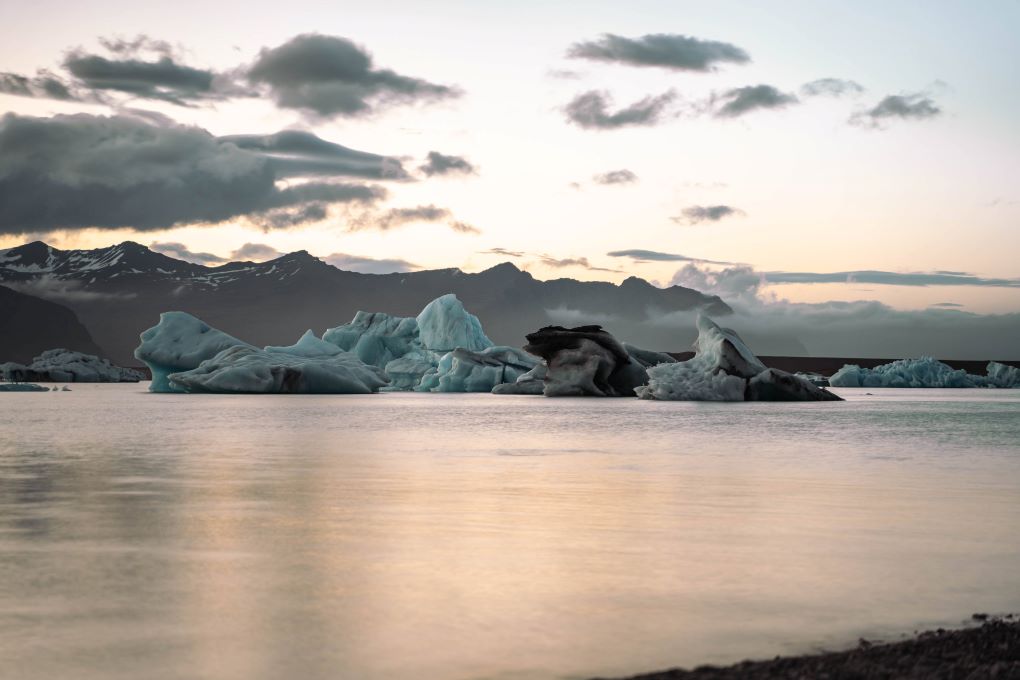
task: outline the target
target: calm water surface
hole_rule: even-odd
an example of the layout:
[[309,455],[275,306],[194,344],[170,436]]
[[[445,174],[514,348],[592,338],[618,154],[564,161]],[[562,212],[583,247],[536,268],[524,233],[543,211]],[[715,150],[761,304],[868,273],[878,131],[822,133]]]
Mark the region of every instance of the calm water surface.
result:
[[891,637],[919,626],[956,624],[973,612],[1020,610],[1020,390],[836,390],[851,400],[835,404],[712,404],[457,395],[259,397],[154,395],[135,385],[95,385],[60,393],[0,394],[0,676],[7,678],[145,679],[410,678],[464,679],[579,678],[853,645],[859,635]]

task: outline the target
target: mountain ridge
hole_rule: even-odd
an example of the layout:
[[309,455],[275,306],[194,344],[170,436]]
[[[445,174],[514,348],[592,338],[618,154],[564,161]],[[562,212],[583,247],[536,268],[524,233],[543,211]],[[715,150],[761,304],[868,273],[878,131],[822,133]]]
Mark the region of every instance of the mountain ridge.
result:
[[358,273],[340,269],[300,249],[263,262],[240,261],[211,266],[179,260],[132,241],[90,250],[59,250],[39,240],[0,251],[0,284],[69,306],[116,362],[136,363],[130,356],[139,332],[157,323],[160,311],[184,310],[231,334],[257,344],[290,343],[309,327],[317,332],[349,321],[357,310],[380,311],[402,316],[415,316],[427,302],[445,293],[455,292],[469,310],[478,315],[491,338],[500,344],[521,345],[525,334],[543,325],[585,318],[611,327],[631,343],[656,347],[677,347],[675,329],[655,328],[654,315],[701,309],[719,316],[732,311],[722,299],[678,286],[661,289],[638,277],[630,277],[620,284],[564,278],[540,280],[507,261],[473,274],[452,268],[381,274]]

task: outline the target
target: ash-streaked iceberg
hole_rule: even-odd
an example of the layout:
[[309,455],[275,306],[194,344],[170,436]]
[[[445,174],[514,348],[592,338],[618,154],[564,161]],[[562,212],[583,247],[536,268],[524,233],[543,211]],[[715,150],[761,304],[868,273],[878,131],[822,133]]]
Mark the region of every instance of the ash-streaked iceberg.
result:
[[204,361],[196,369],[170,374],[168,380],[173,391],[194,393],[295,394],[365,394],[376,392],[390,381],[382,370],[361,361],[352,353],[340,351],[333,354],[299,354],[235,345]]
[[695,346],[695,356],[688,361],[662,364],[649,368],[647,385],[637,388],[636,393],[642,399],[706,401],[819,401],[842,400],[837,396],[816,386],[806,379],[780,370],[767,368],[753,353],[735,331],[722,328],[702,313],[698,318],[697,325],[699,333]]
[[545,386],[545,378],[547,374],[547,364],[543,361],[535,366],[532,370],[519,376],[514,382],[495,385],[492,390],[492,394],[505,395],[543,395]]
[[[548,326],[528,335],[525,350],[545,360],[546,370],[542,393],[546,396],[605,396],[616,397],[633,396],[636,388],[646,383],[648,378],[645,367],[630,355],[626,347],[598,325],[587,325],[568,329],[560,326]],[[501,388],[500,393],[512,393],[509,388]]]
[[431,370],[423,376],[417,390],[436,392],[491,392],[497,386],[516,382],[519,377],[530,372],[539,363],[536,358],[519,349],[506,346],[492,346],[477,352],[459,348],[445,354],[440,360],[437,367]]
[[121,382],[138,382],[145,378],[144,374],[132,369],[118,366],[105,359],[89,354],[59,348],[45,351],[26,365],[11,362],[0,364],[0,379],[11,382],[39,381],[44,382],[81,382],[98,383]]
[[251,345],[214,328],[190,314],[179,311],[162,312],[159,324],[141,333],[141,344],[134,352],[135,357],[145,362],[151,370],[152,376],[150,391],[157,392],[175,391],[167,377],[172,374],[197,368],[204,361],[231,347],[239,346],[256,349]]
[[896,360],[873,368],[863,368],[855,364],[846,364],[829,378],[830,385],[837,387],[937,388],[1020,387],[1020,369],[996,362],[989,362],[986,376],[968,374],[964,369],[955,369],[931,357]]

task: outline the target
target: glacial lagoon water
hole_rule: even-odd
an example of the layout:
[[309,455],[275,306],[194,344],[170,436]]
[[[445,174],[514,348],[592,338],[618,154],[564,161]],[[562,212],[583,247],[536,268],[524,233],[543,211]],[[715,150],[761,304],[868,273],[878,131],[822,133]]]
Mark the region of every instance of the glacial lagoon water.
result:
[[20,678],[133,679],[421,678],[452,679],[580,678],[851,646],[860,636],[892,638],[920,627],[958,624],[973,612],[1020,611],[1020,390],[837,390],[847,403],[679,403],[475,395],[266,396],[162,395],[145,393],[145,385],[72,385],[72,392],[0,395],[0,677]]

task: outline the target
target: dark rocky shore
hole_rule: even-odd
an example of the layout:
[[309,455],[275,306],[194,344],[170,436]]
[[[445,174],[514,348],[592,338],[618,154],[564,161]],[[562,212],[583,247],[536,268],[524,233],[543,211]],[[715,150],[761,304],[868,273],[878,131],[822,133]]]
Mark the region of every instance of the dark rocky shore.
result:
[[973,618],[982,625],[953,631],[941,629],[922,633],[909,640],[892,643],[884,643],[861,640],[857,647],[848,651],[789,657],[779,657],[765,661],[746,661],[727,667],[703,666],[691,670],[675,669],[633,676],[627,680],[811,680],[816,679],[839,680],[953,680],[1020,679],[1020,620],[1017,616],[991,617],[976,613]]

